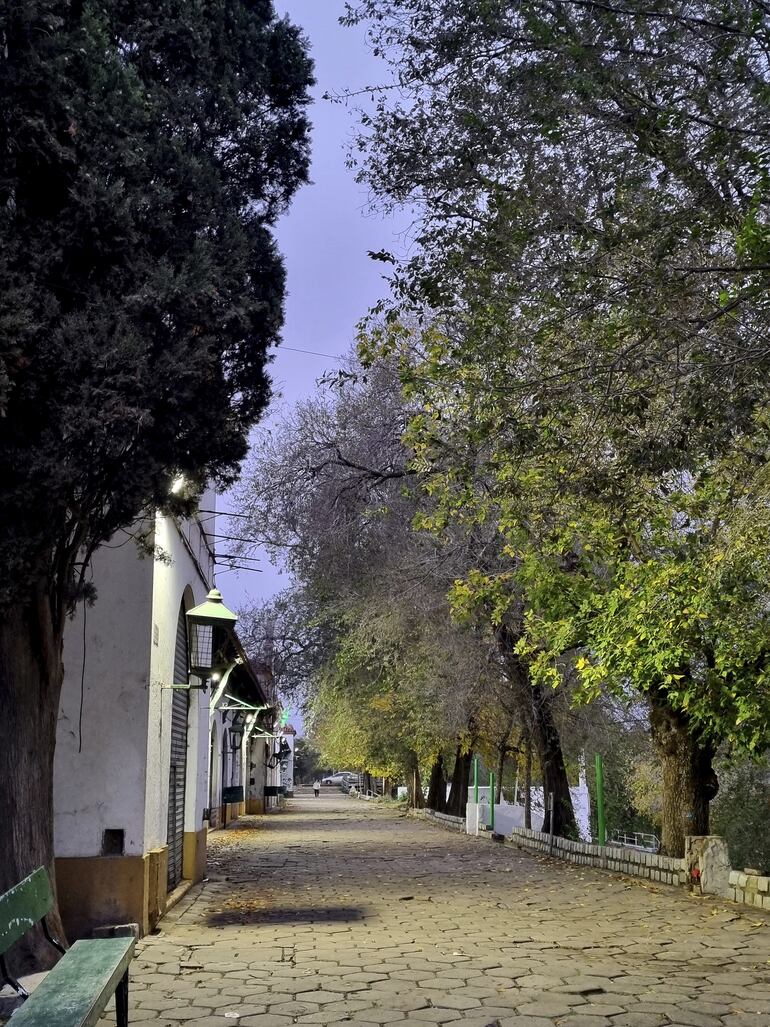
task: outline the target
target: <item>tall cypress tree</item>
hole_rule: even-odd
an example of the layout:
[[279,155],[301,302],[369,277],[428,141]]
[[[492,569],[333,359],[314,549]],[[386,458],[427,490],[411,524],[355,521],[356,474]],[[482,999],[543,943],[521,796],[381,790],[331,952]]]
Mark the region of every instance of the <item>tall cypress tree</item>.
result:
[[268,402],[267,354],[281,327],[285,275],[270,229],[308,173],[308,124],[305,113],[313,70],[299,29],[276,17],[271,0],[0,0],[0,657],[0,892],[40,865],[52,866],[52,769],[62,670],[62,640],[68,613],[85,594],[85,574],[92,552],[119,528],[131,524],[143,510],[167,504],[171,479],[180,472],[199,480],[230,481],[246,449],[247,433]]

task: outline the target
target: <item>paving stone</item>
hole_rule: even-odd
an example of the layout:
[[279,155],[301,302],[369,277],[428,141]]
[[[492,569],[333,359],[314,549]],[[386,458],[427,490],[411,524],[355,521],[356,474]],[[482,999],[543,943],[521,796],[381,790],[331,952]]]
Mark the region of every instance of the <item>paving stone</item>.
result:
[[213,1010],[209,1007],[198,1007],[190,1003],[186,1003],[182,1006],[177,1006],[176,1008],[164,1010],[158,1017],[161,1020],[176,1024],[183,1024],[191,1019],[204,1017],[213,1013]]
[[269,1012],[274,1015],[287,1015],[292,1017],[296,1017],[318,1011],[320,1006],[308,1001],[301,1002],[295,1000],[274,1005],[269,1007]]
[[624,1011],[620,1014],[617,1014],[611,1018],[613,1024],[617,1027],[661,1027],[667,1022],[664,1016],[660,1014],[632,1011]]
[[[293,1023],[293,1018],[289,1016],[283,1016],[268,1013],[246,1018],[242,1020],[235,1021],[238,1027],[287,1027]],[[223,1027],[225,1021],[221,1017],[203,1025],[203,1027]],[[200,1027],[200,1025],[194,1025],[194,1027]]]
[[368,984],[383,980],[387,980],[387,974],[366,972],[362,971],[344,975],[341,979]]
[[517,1016],[513,1018],[505,1018],[498,1021],[501,1027],[553,1027],[553,1020],[539,1017],[523,1016]]
[[560,1001],[555,997],[545,997],[533,1002],[518,1006],[517,1009],[520,1015],[537,1016],[547,1018],[565,1017],[571,1011],[571,1007],[568,1003]]
[[428,1008],[411,1012],[409,1018],[410,1020],[438,1024],[453,1022],[462,1019],[460,1011],[447,1008]]
[[[590,1013],[592,1012],[612,1018],[617,1016],[616,1024],[620,1024],[623,1018],[628,1012],[628,1008],[618,1003],[612,996],[604,995],[598,995],[594,996],[588,996],[589,1000],[584,1006],[579,1007],[580,1012]],[[639,1011],[643,1011],[640,1005],[633,1003],[633,1009]],[[643,1010],[646,1012],[658,1012],[655,1010]]]
[[481,1006],[480,1000],[457,993],[449,993],[451,994],[433,995],[431,1000],[433,1005],[437,1008],[445,1008],[463,1010],[477,1008]]
[[422,978],[418,983],[421,987],[432,991],[445,992],[445,993],[456,990],[463,989],[466,982],[462,980],[433,977]]
[[404,1020],[406,1016],[405,1012],[400,1010],[377,1008],[373,1008],[357,1012],[357,1019],[363,1023],[374,1024],[387,1024]]
[[388,995],[386,999],[382,999],[375,997],[374,993],[370,993],[370,997],[375,999],[374,1004],[384,1006],[409,1012],[430,1007],[431,1003],[429,996],[424,993],[416,991],[409,991],[401,993]]
[[316,1013],[297,1018],[295,1022],[300,1023],[333,1024],[345,1023],[349,1027],[354,1023],[362,1024],[353,1018],[340,1019],[340,1014],[326,1009]]
[[720,1018],[702,1013],[696,1012],[686,1007],[680,1007],[676,1012],[672,1011],[669,1015],[676,1019],[678,1023],[691,1027],[722,1027]]
[[609,1018],[602,1016],[587,1015],[582,1013],[568,1015],[568,1016],[559,1019],[560,1026],[567,1027],[612,1027],[612,1022]]

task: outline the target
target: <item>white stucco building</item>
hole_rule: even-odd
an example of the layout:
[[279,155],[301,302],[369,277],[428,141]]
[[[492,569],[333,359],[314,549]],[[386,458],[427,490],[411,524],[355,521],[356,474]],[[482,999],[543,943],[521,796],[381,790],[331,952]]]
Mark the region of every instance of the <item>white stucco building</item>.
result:
[[[228,676],[226,689],[201,690],[201,680],[189,674],[187,611],[203,602],[214,583],[213,518],[180,521],[160,514],[144,525],[157,556],[141,557],[128,533],[96,552],[92,567],[98,601],[91,607],[81,608],[65,634],[65,676],[58,724],[54,782],[56,876],[60,907],[71,938],[103,923],[137,922],[144,933],[152,928],[171,902],[205,874],[207,832],[245,811],[245,789],[252,736],[272,723],[268,700],[236,638],[228,638],[229,658],[241,661]],[[201,506],[211,508],[214,496],[208,495]]]

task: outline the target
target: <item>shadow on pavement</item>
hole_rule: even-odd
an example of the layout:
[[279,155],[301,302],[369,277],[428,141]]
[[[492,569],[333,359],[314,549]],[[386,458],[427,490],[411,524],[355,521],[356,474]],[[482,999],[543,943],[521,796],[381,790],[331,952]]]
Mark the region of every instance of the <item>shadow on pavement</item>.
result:
[[207,925],[215,927],[256,924],[265,925],[311,923],[343,923],[363,921],[367,915],[363,908],[354,906],[332,906],[326,907],[273,908],[267,909],[229,909],[211,913],[207,918]]

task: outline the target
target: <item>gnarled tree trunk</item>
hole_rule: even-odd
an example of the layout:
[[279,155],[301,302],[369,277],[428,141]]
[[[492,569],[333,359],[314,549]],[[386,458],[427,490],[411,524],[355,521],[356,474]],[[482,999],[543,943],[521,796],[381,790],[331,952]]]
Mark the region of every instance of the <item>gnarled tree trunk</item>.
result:
[[439,754],[432,767],[429,782],[426,804],[429,808],[437,812],[445,812],[446,808],[446,781],[443,760],[443,755]]
[[465,816],[473,755],[471,751],[463,754],[462,747],[458,744],[456,753],[455,764],[453,772],[450,792],[446,810],[448,814],[459,817]]
[[549,794],[553,793],[553,833],[559,836],[577,837],[577,829],[563,754],[559,735],[554,718],[553,707],[556,694],[552,688],[532,684],[528,667],[515,652],[516,636],[511,626],[502,625],[497,632],[497,639],[506,667],[512,691],[520,706],[522,718],[538,757],[543,777],[544,805],[549,806]]
[[[543,777],[544,804],[550,807],[549,794],[553,796],[552,830],[555,835],[565,837],[577,837],[577,829],[560,738],[555,723],[553,715],[554,692],[543,687],[530,685],[533,734]],[[543,830],[549,825],[543,824]]]
[[714,752],[710,744],[701,740],[693,730],[688,717],[682,712],[673,710],[659,694],[650,693],[652,739],[662,765],[663,781],[663,798],[661,852],[665,855],[682,858],[685,848],[685,838],[689,835],[704,835],[709,833],[709,804],[718,791],[718,782],[712,764]]
[[[0,893],[4,892],[41,866],[46,868],[55,888],[53,838],[53,771],[56,730],[63,673],[62,652],[63,618],[54,613],[55,604],[43,588],[39,588],[21,598],[15,606],[5,609],[0,617],[0,826]],[[11,954],[10,963],[17,973],[48,968],[56,962],[57,954],[38,929],[29,933]],[[53,932],[63,941],[63,932],[57,909],[48,920]]]

